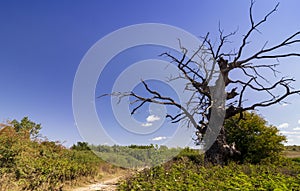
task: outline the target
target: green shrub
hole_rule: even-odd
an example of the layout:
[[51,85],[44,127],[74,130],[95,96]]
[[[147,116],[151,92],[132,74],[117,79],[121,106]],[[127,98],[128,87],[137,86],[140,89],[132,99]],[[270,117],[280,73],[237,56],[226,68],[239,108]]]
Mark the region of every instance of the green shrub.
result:
[[273,161],[278,159],[284,149],[283,143],[286,141],[286,137],[280,134],[278,129],[273,125],[268,126],[266,121],[261,117],[254,113],[250,113],[246,112],[242,114],[244,119],[239,120],[239,114],[225,121],[225,125],[227,142],[230,143],[234,142],[237,148],[242,154],[236,159],[243,163],[245,162],[254,163],[256,164],[264,160],[268,160]]

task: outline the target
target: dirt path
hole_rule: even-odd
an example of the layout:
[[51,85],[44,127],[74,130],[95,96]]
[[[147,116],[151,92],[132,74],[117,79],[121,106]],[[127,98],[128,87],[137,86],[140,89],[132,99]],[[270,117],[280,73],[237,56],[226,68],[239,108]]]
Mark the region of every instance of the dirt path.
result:
[[129,177],[141,171],[146,168],[138,168],[140,169],[121,171],[123,172],[113,175],[114,176],[110,175],[105,176],[103,177],[107,177],[97,183],[93,183],[88,185],[76,188],[74,188],[68,191],[115,191],[117,187],[118,181],[123,180],[121,179],[126,179],[126,177]]
[[117,182],[124,176],[120,176],[118,177],[117,177],[101,181],[102,182],[92,184],[82,187],[73,189],[72,191],[104,191],[115,191],[117,186]]

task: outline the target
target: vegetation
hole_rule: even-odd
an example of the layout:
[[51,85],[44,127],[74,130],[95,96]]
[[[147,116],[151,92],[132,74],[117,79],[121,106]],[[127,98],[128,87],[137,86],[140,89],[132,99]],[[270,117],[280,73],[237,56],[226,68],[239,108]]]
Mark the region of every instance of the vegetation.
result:
[[283,144],[286,140],[286,137],[280,134],[278,129],[274,126],[266,124],[268,123],[261,117],[258,114],[245,112],[243,115],[243,120],[239,120],[240,115],[236,115],[229,119],[225,120],[225,125],[226,135],[228,143],[234,143],[237,148],[241,154],[234,159],[242,163],[246,162],[251,163],[258,163],[265,159],[270,160],[276,160],[281,155],[284,148]]
[[274,126],[270,125],[261,117],[254,113],[243,113],[243,119],[241,120],[239,115],[234,116],[226,120],[225,125],[226,134],[228,142],[236,146],[242,153],[234,160],[238,163],[231,161],[225,166],[215,165],[205,162],[204,155],[199,155],[199,151],[187,148],[181,151],[179,155],[172,160],[164,164],[148,169],[143,170],[142,172],[121,182],[118,188],[120,190],[300,190],[300,158],[296,158],[288,159],[283,156],[284,149],[286,154],[292,152],[299,153],[300,147],[296,146],[290,146],[285,148],[283,144],[286,140],[285,136],[279,134],[279,130]]
[[146,169],[140,173],[121,182],[117,190],[190,190],[238,190],[279,190],[283,191],[296,190],[300,190],[300,163],[294,162],[288,159],[283,159],[279,162],[275,163],[252,165],[254,164],[247,164],[239,165],[235,163],[231,163],[226,166],[204,166],[204,157],[192,150],[187,149],[182,155],[171,161],[163,165],[157,166],[150,169]]
[[[15,120],[3,127],[0,131],[0,190],[61,190],[67,185],[72,185],[83,178],[96,179],[102,171],[110,172],[115,171],[116,167],[106,163],[97,156],[103,159],[125,167],[138,168],[147,166],[144,170],[120,182],[118,190],[300,190],[300,158],[295,157],[291,159],[283,158],[281,154],[284,147],[281,142],[285,140],[275,127],[267,125],[265,120],[255,113],[244,113],[244,119],[237,122],[239,115],[226,121],[226,130],[229,141],[235,142],[237,147],[244,153],[237,159],[238,163],[230,162],[226,166],[212,165],[204,161],[204,155],[199,154],[199,150],[188,148],[169,148],[165,146],[151,145],[110,146],[104,145],[90,145],[84,142],[79,142],[68,149],[59,143],[42,139],[38,137],[41,126],[24,117],[20,122]],[[286,155],[290,153],[300,153],[300,146],[288,146],[284,151]],[[231,128],[233,124],[239,126]]]
[[14,120],[3,128],[0,133],[0,190],[59,190],[67,183],[75,182],[77,180],[82,177],[94,177],[98,175],[99,169],[99,165],[103,162],[96,156],[92,152],[84,150],[79,151],[67,149],[57,142],[37,139],[36,134],[37,136],[41,126],[31,121],[27,118],[23,118],[20,122]]
[[124,146],[120,146],[116,145],[112,146],[102,145],[97,146],[89,146],[95,153],[99,157],[106,161],[114,164],[118,166],[129,168],[139,168],[147,166],[153,166],[161,164],[170,160],[179,153],[183,149],[179,148],[168,148],[165,146],[152,145],[148,146],[144,145],[140,146],[136,145]]

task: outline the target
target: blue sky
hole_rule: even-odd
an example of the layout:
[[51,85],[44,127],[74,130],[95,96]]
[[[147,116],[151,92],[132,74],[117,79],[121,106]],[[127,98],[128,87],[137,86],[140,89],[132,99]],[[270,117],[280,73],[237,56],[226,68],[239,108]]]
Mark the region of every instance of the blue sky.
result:
[[[75,124],[72,108],[72,87],[77,68],[86,52],[100,39],[106,35],[120,28],[135,24],[146,23],[163,23],[181,28],[197,36],[202,36],[210,31],[213,38],[217,33],[219,20],[224,30],[230,32],[240,28],[234,43],[240,44],[239,38],[249,27],[249,20],[248,15],[249,1],[236,1],[232,0],[224,1],[211,1],[207,0],[199,1],[181,1],[177,0],[155,1],[118,1],[114,0],[100,1],[67,0],[59,1],[18,1],[12,0],[10,1],[0,1],[0,64],[1,68],[0,83],[1,90],[0,99],[0,120],[17,119],[27,116],[34,121],[42,124],[43,128],[42,133],[51,140],[60,140],[68,146],[82,139]],[[281,1],[279,9],[261,29],[262,34],[258,33],[251,46],[254,47],[267,40],[271,43],[275,44],[288,35],[300,29],[300,14],[298,10],[300,4],[298,0]],[[279,127],[283,133],[289,137],[289,144],[300,144],[300,100],[298,96],[293,96],[287,100],[292,104],[286,105],[277,105],[259,111],[270,123]],[[293,76],[298,81],[293,85],[300,89],[299,59],[280,60],[281,65],[278,69],[287,76]],[[259,19],[277,3],[277,1],[257,1],[254,7],[255,18]],[[148,58],[152,55],[143,55],[136,58]],[[156,136],[162,139],[169,138],[165,135]],[[115,122],[106,119],[109,126]],[[295,51],[300,51],[299,45]],[[148,115],[140,116],[146,119]],[[151,51],[158,52],[159,48]]]

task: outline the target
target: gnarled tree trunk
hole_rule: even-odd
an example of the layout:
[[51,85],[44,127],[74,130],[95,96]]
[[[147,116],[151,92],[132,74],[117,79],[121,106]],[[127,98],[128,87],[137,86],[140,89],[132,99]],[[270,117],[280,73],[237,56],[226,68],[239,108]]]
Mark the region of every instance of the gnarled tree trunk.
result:
[[205,153],[205,159],[204,157],[205,163],[211,163],[215,165],[223,165],[227,164],[230,159],[232,159],[238,155],[240,155],[240,152],[236,149],[234,144],[228,145],[226,141],[226,136],[224,126],[222,126],[220,132],[215,141],[211,146]]

